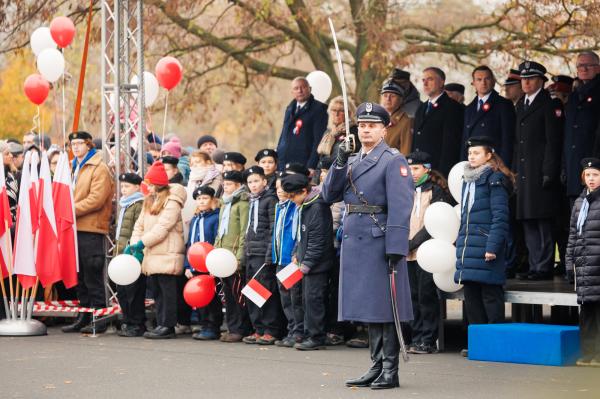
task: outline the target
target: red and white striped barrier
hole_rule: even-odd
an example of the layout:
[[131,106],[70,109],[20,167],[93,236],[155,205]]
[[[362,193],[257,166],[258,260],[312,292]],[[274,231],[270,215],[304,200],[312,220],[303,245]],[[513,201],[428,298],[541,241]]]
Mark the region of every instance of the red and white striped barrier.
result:
[[[121,307],[116,303],[112,306],[104,308],[99,308],[79,307],[79,301],[75,300],[62,300],[58,301],[50,301],[46,302],[42,301],[35,302],[33,308],[33,312],[54,312],[75,313],[80,312],[87,313],[91,313],[95,316],[98,317],[117,314],[121,313]],[[155,302],[152,300],[145,300],[145,306],[149,306]],[[19,308],[21,307],[21,303],[19,303]]]

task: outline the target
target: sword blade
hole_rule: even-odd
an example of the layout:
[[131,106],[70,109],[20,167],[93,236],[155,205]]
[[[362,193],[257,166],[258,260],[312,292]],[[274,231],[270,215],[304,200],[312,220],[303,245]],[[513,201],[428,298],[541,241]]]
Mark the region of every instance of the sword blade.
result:
[[328,19],[334,43],[338,66],[344,106],[345,121],[346,137],[346,141],[350,141],[350,129],[349,121],[350,123],[349,114],[348,100],[347,96],[345,79],[343,65],[341,55],[338,44],[337,37],[332,20],[329,17]]
[[400,346],[400,351],[404,362],[408,362],[409,358],[401,328],[401,324],[399,319],[397,301],[395,280],[396,268],[395,264],[391,262],[389,263],[390,269],[389,278],[392,309],[394,318],[394,322]]

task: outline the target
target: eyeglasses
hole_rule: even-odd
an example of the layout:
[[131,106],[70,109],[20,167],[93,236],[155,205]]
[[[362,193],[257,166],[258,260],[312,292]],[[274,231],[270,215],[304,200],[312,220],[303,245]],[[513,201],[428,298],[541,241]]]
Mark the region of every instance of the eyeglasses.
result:
[[600,64],[595,63],[591,63],[589,64],[577,64],[576,67],[579,71],[579,69],[585,70],[589,70],[587,69],[598,66]]
[[335,114],[338,113],[344,113],[344,109],[343,108],[341,109],[331,109],[331,111],[330,112]]

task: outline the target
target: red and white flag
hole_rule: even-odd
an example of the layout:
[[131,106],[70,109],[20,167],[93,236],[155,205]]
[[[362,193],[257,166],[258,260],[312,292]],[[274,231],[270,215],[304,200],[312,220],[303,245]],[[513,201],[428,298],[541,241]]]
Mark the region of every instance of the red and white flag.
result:
[[37,274],[35,264],[34,238],[32,227],[32,215],[30,203],[31,173],[31,157],[32,151],[28,151],[25,156],[22,172],[19,194],[14,249],[13,269],[24,289],[31,288],[35,283]]
[[291,263],[285,267],[276,274],[277,278],[285,288],[289,290],[292,287],[299,281],[303,278],[303,274],[299,267],[296,263]]
[[72,186],[71,172],[70,172],[68,156],[66,152],[61,152],[54,177],[52,191],[58,239],[59,264],[61,272],[61,277],[66,288],[70,288],[77,285],[77,272],[79,271],[76,226]]
[[[7,268],[10,258],[9,253],[12,249],[10,246],[10,227],[12,227],[12,218],[9,205],[7,191],[4,168],[0,172],[0,278],[6,278],[9,274]],[[0,165],[4,165],[2,153],[0,151]]]
[[253,277],[242,290],[241,293],[244,295],[256,305],[260,308],[271,297],[272,293],[255,279]]
[[52,193],[52,184],[49,164],[47,154],[43,152],[41,163],[39,181],[39,192],[38,196],[39,212],[38,234],[36,252],[36,263],[37,273],[43,287],[61,280],[61,271],[59,265],[58,238]]
[[[39,208],[40,204],[39,197],[39,179],[38,172],[39,156],[37,151],[29,151],[31,154],[31,170],[30,168],[31,184],[29,189],[30,199],[30,205],[31,215],[32,231],[35,237],[39,227]],[[36,244],[34,241],[34,246]]]

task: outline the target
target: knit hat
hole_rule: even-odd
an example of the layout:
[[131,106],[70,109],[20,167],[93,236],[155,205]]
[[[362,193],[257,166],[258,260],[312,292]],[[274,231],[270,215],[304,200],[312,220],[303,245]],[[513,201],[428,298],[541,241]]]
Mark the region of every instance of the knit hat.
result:
[[197,148],[199,148],[205,143],[210,142],[214,144],[216,146],[218,146],[217,141],[213,136],[209,135],[203,135],[205,136],[201,136],[197,141]]
[[151,184],[158,186],[166,186],[169,184],[169,180],[162,162],[163,161],[157,160],[151,166],[148,170],[144,178],[145,181]]
[[181,157],[181,143],[177,140],[171,140],[163,145],[162,150],[162,151],[166,151],[172,156],[179,158]]

